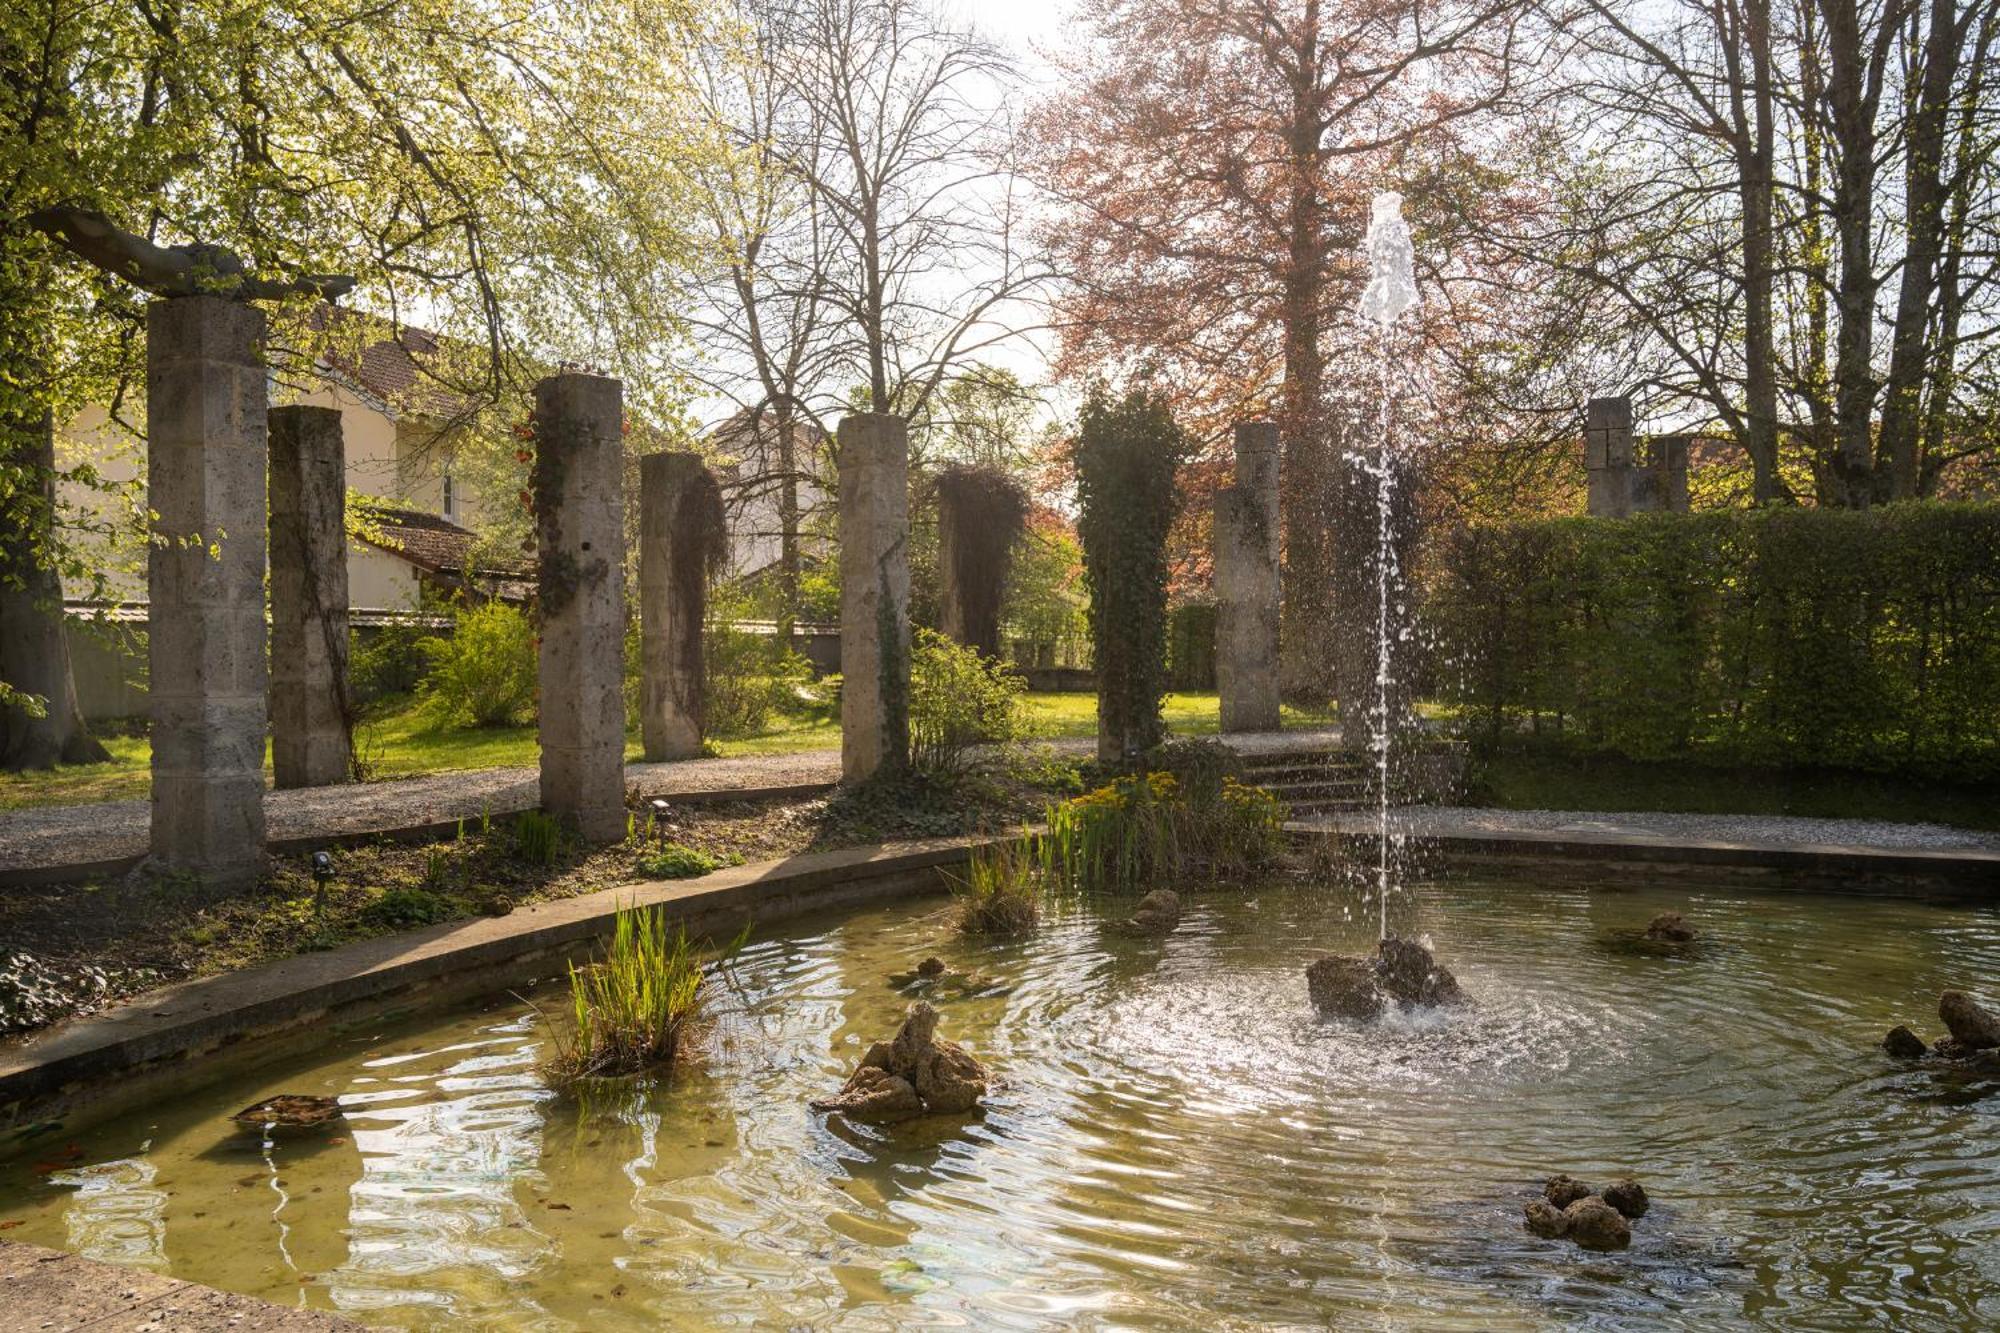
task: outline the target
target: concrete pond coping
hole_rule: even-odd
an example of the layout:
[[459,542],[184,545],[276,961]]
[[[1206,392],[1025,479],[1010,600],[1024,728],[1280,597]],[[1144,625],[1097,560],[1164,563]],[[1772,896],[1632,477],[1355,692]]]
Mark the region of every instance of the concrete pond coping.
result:
[[[1457,865],[1534,863],[1556,873],[1587,874],[1611,864],[1650,879],[1725,878],[1759,887],[1785,890],[1937,898],[1984,903],[2000,903],[2000,853],[1972,848],[1923,849],[1800,843],[1767,843],[1693,838],[1655,833],[1588,830],[1424,828],[1406,833],[1408,843]],[[1372,815],[1340,815],[1286,824],[1287,831],[1298,837],[1331,836],[1350,846],[1374,840],[1378,826]]]
[[869,846],[730,867],[693,879],[630,883],[571,898],[525,905],[504,916],[476,918],[365,940],[150,991],[103,1011],[0,1045],[0,1154],[9,1150],[13,1134],[56,1119],[71,1128],[175,1091],[214,1081],[246,1065],[297,1053],[286,1037],[309,1039],[311,1029],[381,1017],[422,1003],[441,1006],[516,985],[572,958],[609,933],[620,908],[660,905],[692,935],[723,942],[750,925],[760,926],[811,912],[942,891],[947,886],[940,872],[963,863],[974,848],[1000,839],[974,836]]
[[130,1266],[111,1264],[48,1248],[0,1239],[0,1310],[6,1311],[6,1328],[54,1333],[81,1333],[86,1330],[121,1333],[158,1330],[162,1333],[345,1333],[363,1326],[331,1312],[286,1307]]

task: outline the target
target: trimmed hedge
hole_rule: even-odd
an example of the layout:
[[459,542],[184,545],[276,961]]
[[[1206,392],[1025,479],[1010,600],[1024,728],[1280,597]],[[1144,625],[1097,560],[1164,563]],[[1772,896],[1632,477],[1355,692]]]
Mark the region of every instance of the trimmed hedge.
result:
[[1547,521],[1461,531],[1445,543],[1428,610],[1438,653],[1433,669],[1442,695],[1458,703],[1473,734],[1492,739],[1518,727],[1640,760],[1698,754],[1727,762],[1987,776],[2000,771],[2000,506],[1925,503],[1862,511],[1782,509]]

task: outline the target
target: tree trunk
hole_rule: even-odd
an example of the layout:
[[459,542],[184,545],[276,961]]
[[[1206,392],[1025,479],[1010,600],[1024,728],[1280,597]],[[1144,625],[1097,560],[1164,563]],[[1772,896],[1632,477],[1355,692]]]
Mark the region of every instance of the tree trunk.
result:
[[1932,0],[1919,87],[1911,94],[1905,155],[1905,253],[1892,332],[1891,356],[1883,408],[1879,452],[1882,462],[1875,493],[1878,499],[1912,498],[1919,493],[1921,422],[1924,372],[1929,358],[1925,335],[1931,321],[1943,220],[1943,158],[1952,87],[1957,71],[1960,41],[1951,0]]
[[796,625],[800,610],[801,560],[798,465],[791,403],[784,401],[775,407],[773,415],[778,433],[777,459],[780,476],[779,498],[780,548],[778,575],[778,610],[775,629],[777,638],[789,648],[795,647]]
[[1739,168],[1742,203],[1745,277],[1745,384],[1746,448],[1753,465],[1755,503],[1762,505],[1782,500],[1785,492],[1777,470],[1777,403],[1773,309],[1774,263],[1773,222],[1773,111],[1769,0],[1747,0],[1743,10],[1746,42],[1751,62],[1750,114],[1745,124],[1739,98]]
[[23,707],[0,704],[0,770],[48,769],[59,763],[105,762],[111,757],[91,736],[77,703],[64,622],[61,580],[55,566],[53,416],[44,409],[38,420],[12,416],[1,423],[0,457],[20,488],[0,515],[0,680],[14,691],[39,698],[44,716],[34,717]]
[[1828,0],[1824,5],[1828,39],[1827,101],[1839,154],[1832,211],[1839,242],[1840,272],[1835,299],[1839,317],[1835,340],[1835,453],[1832,463],[1837,485],[1836,503],[1866,508],[1873,496],[1873,410],[1877,392],[1872,365],[1874,323],[1878,280],[1873,268],[1873,212],[1876,170],[1875,88],[1863,49],[1859,18],[1853,0]]

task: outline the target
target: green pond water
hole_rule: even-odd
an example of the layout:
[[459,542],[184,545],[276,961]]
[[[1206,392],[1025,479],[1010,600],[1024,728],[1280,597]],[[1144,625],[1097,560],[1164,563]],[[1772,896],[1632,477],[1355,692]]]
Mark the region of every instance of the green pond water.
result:
[[[546,1028],[529,1004],[513,997],[373,1031],[301,1039],[297,1057],[78,1135],[50,1135],[0,1165],[0,1233],[392,1327],[528,1329],[1133,1327],[1973,1329],[2000,1326],[2000,1090],[1893,1065],[1874,1044],[1894,1021],[1932,1030],[1938,989],[2000,982],[2000,917],[1989,911],[1846,899],[1457,883],[1419,887],[1406,907],[1479,1005],[1365,1028],[1314,1018],[1301,971],[1318,953],[1369,948],[1373,913],[1293,885],[1195,894],[1180,929],[1164,942],[1125,938],[1078,913],[1017,944],[984,945],[955,936],[943,900],[801,921],[754,941],[721,973],[699,1058],[665,1085],[611,1089],[582,1104],[552,1096],[536,1077]],[[870,1041],[890,1035],[909,999],[885,980],[930,952],[992,979],[993,993],[939,998],[943,1035],[968,1043],[1003,1080],[982,1116],[874,1129],[827,1123],[805,1104],[837,1087]],[[1628,1252],[1600,1257],[1523,1233],[1520,1206],[1556,1170],[1600,1183],[1634,1170],[1656,1200]],[[228,1113],[282,1091],[338,1094],[348,1121],[330,1140],[262,1143],[231,1131]],[[1662,958],[1618,947],[1618,937],[1664,909],[1685,910],[1713,939],[1692,958]]]

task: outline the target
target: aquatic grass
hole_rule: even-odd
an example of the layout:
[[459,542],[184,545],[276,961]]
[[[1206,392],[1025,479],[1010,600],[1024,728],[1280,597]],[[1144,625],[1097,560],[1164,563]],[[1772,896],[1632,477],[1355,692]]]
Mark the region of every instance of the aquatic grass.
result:
[[583,1080],[629,1075],[673,1062],[702,1006],[705,975],[700,955],[680,925],[669,927],[665,912],[659,907],[630,907],[618,911],[612,936],[601,961],[569,967],[573,1029],[554,1037],[555,1053],[542,1067],[543,1076],[555,1087],[570,1087]]
[[978,935],[1017,935],[1032,930],[1039,922],[1044,901],[1046,881],[1036,844],[1040,840],[1024,836],[973,850],[968,859],[963,876],[945,872],[958,900],[958,922],[961,932]]
[[1036,846],[1041,870],[1047,880],[1079,894],[1131,894],[1200,876],[1236,876],[1268,866],[1282,846],[1283,804],[1267,792],[1225,776],[1207,799],[1195,799],[1173,774],[1158,771],[1131,775],[1049,809],[1048,830]]

